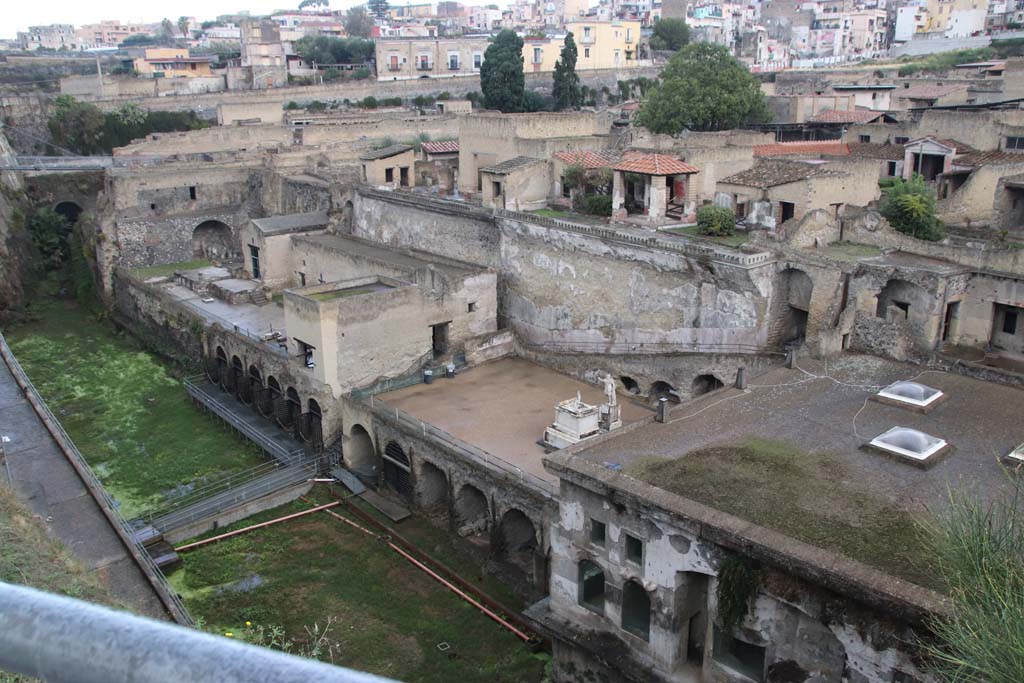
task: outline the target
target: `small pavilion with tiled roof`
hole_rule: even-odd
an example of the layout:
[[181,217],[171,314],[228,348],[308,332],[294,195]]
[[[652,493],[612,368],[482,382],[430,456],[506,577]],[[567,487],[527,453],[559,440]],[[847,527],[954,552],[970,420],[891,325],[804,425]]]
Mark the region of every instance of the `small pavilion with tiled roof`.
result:
[[[698,168],[688,164],[673,156],[650,152],[628,151],[613,167],[613,192],[612,219],[623,219],[627,217],[627,199],[632,198],[642,209],[642,213],[646,218],[654,220],[663,219],[674,208],[676,213],[684,212],[690,176],[699,172]],[[642,182],[631,182],[626,175],[641,176]]]
[[918,139],[912,140],[904,145],[903,177],[908,180],[915,174],[921,174],[926,181],[934,181],[941,175],[953,171],[953,159],[959,155],[974,151],[972,147],[958,140],[927,136]]

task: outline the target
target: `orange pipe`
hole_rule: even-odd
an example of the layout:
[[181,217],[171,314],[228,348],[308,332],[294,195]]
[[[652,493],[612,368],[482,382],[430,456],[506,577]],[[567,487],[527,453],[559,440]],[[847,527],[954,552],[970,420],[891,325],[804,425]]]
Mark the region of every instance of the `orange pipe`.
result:
[[181,552],[254,530],[327,509],[341,504],[341,501],[335,501],[330,503],[260,523],[216,536],[191,543],[175,548],[175,552]]
[[[487,616],[500,624],[525,642],[529,642],[532,638],[494,612],[417,560],[391,541],[387,541],[387,545],[396,552],[460,597],[476,607]],[[330,515],[371,536],[378,537],[374,532],[330,510],[324,510]],[[324,509],[325,505],[308,511],[312,512]]]

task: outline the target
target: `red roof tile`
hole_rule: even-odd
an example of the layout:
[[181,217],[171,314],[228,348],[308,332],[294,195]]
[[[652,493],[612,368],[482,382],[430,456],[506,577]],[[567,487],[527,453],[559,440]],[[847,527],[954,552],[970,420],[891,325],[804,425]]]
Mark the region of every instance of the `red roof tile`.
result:
[[608,168],[615,164],[620,158],[620,154],[610,151],[564,151],[556,152],[552,157],[570,165],[579,165],[586,169],[593,169]]
[[781,156],[795,154],[818,154],[847,155],[848,147],[844,142],[834,141],[797,141],[753,146],[754,157],[764,157]]
[[818,113],[810,119],[811,122],[832,123],[867,123],[883,115],[883,112],[868,110],[838,110],[830,109]]
[[423,142],[421,145],[423,151],[433,154],[448,153],[455,153],[459,152],[459,144],[458,140],[444,140],[442,141],[433,141]]
[[614,170],[651,175],[661,176],[698,173],[699,169],[671,156],[654,153],[628,152],[623,156],[623,160],[614,166]]

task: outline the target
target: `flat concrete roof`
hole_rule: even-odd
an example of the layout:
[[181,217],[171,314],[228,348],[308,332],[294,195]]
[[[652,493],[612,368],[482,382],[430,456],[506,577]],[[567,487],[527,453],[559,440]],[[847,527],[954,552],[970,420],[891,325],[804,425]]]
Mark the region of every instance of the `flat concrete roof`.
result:
[[[888,508],[894,514],[929,515],[946,508],[949,490],[968,491],[988,500],[1010,483],[1000,458],[1024,441],[1024,423],[1021,419],[1022,390],[870,356],[848,354],[828,362],[800,359],[800,369],[775,368],[751,380],[748,392],[727,388],[674,407],[669,424],[649,424],[579,451],[576,456],[596,464],[617,463],[627,472],[658,472],[668,472],[660,458],[680,462],[680,481],[700,482],[680,494],[765,527],[795,535],[818,520],[822,529],[818,536],[800,539],[820,547],[844,546],[843,539],[830,540],[836,535],[855,536],[869,526],[868,515]],[[947,440],[953,452],[926,470],[862,449],[867,442],[895,426],[908,427]],[[912,379],[945,392],[949,399],[927,414],[869,400],[876,392],[895,381]],[[791,448],[798,458],[743,456],[743,447],[754,439]],[[861,543],[860,552],[839,549],[870,565],[881,559],[871,554],[888,541],[884,537]],[[796,521],[781,521],[795,528],[780,529],[769,510],[796,506]],[[749,499],[761,499],[764,512],[748,516]],[[738,483],[747,485],[742,496],[729,498]],[[736,453],[732,469],[717,464]],[[719,460],[705,460],[710,452]],[[882,555],[901,552],[891,548]],[[802,478],[810,470],[816,477]],[[792,468],[777,464],[793,462]]]
[[292,232],[326,227],[329,222],[327,213],[322,211],[281,215],[264,218],[253,219],[254,226],[264,235],[286,234]]
[[[164,291],[176,300],[194,309],[209,322],[216,322],[230,330],[235,326],[255,337],[273,331],[278,331],[285,336],[285,321],[283,307],[274,303],[261,306],[249,303],[230,304],[220,299],[206,302],[195,292],[183,286],[172,284],[164,285]],[[267,344],[277,346],[278,342],[272,341]]]
[[899,251],[895,251],[878,256],[861,259],[860,262],[866,265],[880,265],[886,267],[896,267],[907,270],[918,270],[943,275],[947,275],[965,272],[970,269],[950,261]]
[[[497,457],[545,480],[557,482],[557,477],[544,469],[541,461],[545,452],[539,441],[555,416],[555,405],[560,401],[574,397],[578,390],[585,402],[600,405],[604,400],[603,390],[553,370],[519,358],[507,358],[482,365],[459,374],[453,379],[438,378],[430,385],[422,384],[379,395],[375,399],[401,410]],[[651,416],[651,410],[619,394],[623,423],[630,423]]]

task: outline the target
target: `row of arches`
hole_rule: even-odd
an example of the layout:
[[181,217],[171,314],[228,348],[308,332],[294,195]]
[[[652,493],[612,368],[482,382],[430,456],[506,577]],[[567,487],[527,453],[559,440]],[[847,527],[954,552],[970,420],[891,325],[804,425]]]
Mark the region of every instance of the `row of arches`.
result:
[[[621,628],[646,640],[650,637],[651,603],[649,594],[638,581],[631,579],[623,584],[621,595]],[[582,559],[577,566],[578,604],[601,615],[605,615],[605,607],[607,587],[604,570],[597,563],[589,559]]]
[[[649,400],[655,404],[662,398],[666,398],[670,403],[679,404],[682,399],[682,395],[675,385],[663,380],[657,380],[650,385],[647,394]],[[725,385],[718,377],[713,374],[708,373],[696,376],[691,383],[690,392],[690,397],[694,398],[721,388]],[[639,384],[633,377],[622,375],[619,380],[628,393],[635,396],[643,395]]]
[[260,370],[253,364],[246,369],[240,357],[235,354],[229,359],[223,347],[217,345],[213,359],[207,362],[207,374],[210,380],[235,397],[241,403],[252,406],[257,412],[283,429],[290,432],[298,440],[308,444],[316,454],[324,450],[323,433],[323,412],[317,400],[309,397],[304,403],[294,387],[282,387],[279,381],[272,375],[263,376]]
[[[516,508],[508,508],[496,521],[492,503],[480,488],[470,483],[463,483],[456,488],[451,485],[450,477],[441,467],[425,459],[415,463],[407,450],[397,440],[387,440],[380,456],[380,484],[407,503],[416,505],[424,510],[445,513],[453,530],[476,545],[487,548],[491,554],[519,567],[528,574],[532,573],[534,556],[541,543],[536,525],[526,513]],[[365,428],[359,424],[354,424],[346,440],[343,455],[347,468],[364,478],[373,471],[375,458],[373,442]]]

